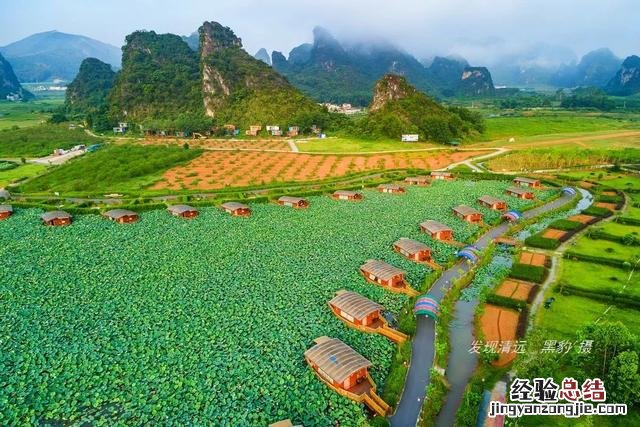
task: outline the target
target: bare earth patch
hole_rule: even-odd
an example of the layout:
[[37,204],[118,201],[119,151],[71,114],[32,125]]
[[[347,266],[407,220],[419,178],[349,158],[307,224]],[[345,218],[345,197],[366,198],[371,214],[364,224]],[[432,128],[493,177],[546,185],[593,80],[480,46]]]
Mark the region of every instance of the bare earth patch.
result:
[[189,163],[168,170],[159,181],[151,189],[189,189],[212,190],[227,187],[241,187],[266,184],[276,182],[310,181],[342,176],[352,173],[403,168],[413,168],[430,170],[442,168],[452,163],[464,160],[483,153],[474,151],[442,152],[419,152],[366,155],[349,155],[345,156],[318,154],[229,151],[208,151]]
[[485,307],[484,312],[481,318],[481,328],[486,342],[498,342],[499,359],[492,364],[496,366],[500,367],[508,365],[516,356],[516,353],[512,350],[508,352],[500,352],[503,343],[511,342],[513,344],[516,340],[516,335],[519,316],[519,312],[488,304]]
[[563,237],[566,233],[566,232],[562,230],[552,229],[548,229],[543,233],[542,237],[550,239],[559,239]]
[[532,265],[537,266],[544,266],[546,261],[546,257],[544,254],[540,254],[531,252],[523,251],[520,258],[520,263]]
[[530,293],[534,285],[528,282],[521,281],[512,279],[506,279],[498,288],[496,291],[496,294],[502,296],[523,301],[527,301]]
[[597,207],[608,209],[612,211],[616,210],[616,204],[612,203],[599,202],[594,205]]
[[584,224],[588,223],[594,219],[595,217],[587,215],[579,214],[580,215],[575,215],[568,218],[569,220],[577,222]]

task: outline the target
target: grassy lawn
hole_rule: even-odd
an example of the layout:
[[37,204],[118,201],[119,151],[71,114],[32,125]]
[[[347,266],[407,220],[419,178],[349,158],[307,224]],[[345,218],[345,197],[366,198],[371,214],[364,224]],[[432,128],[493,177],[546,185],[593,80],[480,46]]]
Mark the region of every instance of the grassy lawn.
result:
[[486,132],[482,139],[488,140],[503,139],[543,135],[603,131],[634,129],[640,129],[640,122],[632,121],[634,117],[629,115],[599,114],[589,114],[569,112],[545,111],[531,112],[527,115],[508,117],[491,117],[486,119]]
[[28,102],[20,102],[0,101],[0,130],[13,128],[15,125],[21,128],[35,126],[48,119],[51,115],[50,111],[64,104],[64,97],[56,99],[50,99],[36,100]]
[[627,246],[614,242],[603,240],[597,240],[591,239],[585,236],[582,236],[576,240],[574,244],[571,245],[570,250],[579,253],[592,256],[629,260],[636,256],[640,256],[640,247],[636,246]]
[[602,184],[619,190],[634,189],[640,189],[640,177],[622,172],[612,172],[605,170],[589,170],[585,171],[565,172],[563,175],[581,179],[591,180],[596,181]]
[[632,207],[628,207],[624,212],[623,216],[640,220],[640,208]]
[[313,139],[296,141],[299,150],[305,152],[326,152],[347,153],[406,150],[411,150],[429,148],[446,148],[446,145],[425,142],[411,143],[404,143],[398,140],[383,139],[381,140],[369,140],[353,138],[339,137],[322,139],[317,138]]
[[144,188],[160,179],[163,172],[178,164],[189,161],[201,154],[202,150],[191,149],[187,150],[179,147],[167,146],[124,145],[110,145],[93,153],[89,153],[55,168],[49,173],[39,177],[20,186],[20,191],[28,193],[50,193],[56,191],[63,193],[84,192],[95,194],[103,194],[107,192],[122,192],[137,191]]
[[12,183],[24,180],[24,179],[33,177],[41,173],[47,169],[47,167],[43,165],[37,164],[25,164],[19,166],[16,168],[5,171],[0,171],[0,187],[4,187]]
[[[578,287],[587,291],[606,292],[618,293],[640,297],[640,287],[634,279],[638,279],[640,273],[635,273],[631,280],[628,282],[629,272],[617,268],[599,264],[567,260],[563,260],[562,265],[560,283],[564,282],[573,286]],[[640,312],[638,320],[640,323]]]
[[614,235],[622,237],[628,234],[632,234],[636,235],[640,234],[640,227],[628,225],[621,224],[610,221],[603,223],[603,225],[597,227],[600,228],[605,232]]

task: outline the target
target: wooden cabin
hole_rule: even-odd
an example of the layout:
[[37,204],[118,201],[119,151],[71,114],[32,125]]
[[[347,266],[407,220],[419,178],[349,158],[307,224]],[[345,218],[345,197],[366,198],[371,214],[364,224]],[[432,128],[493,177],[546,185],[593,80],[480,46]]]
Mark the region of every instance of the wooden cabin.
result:
[[480,223],[483,221],[483,217],[482,213],[471,207],[465,205],[461,205],[453,208],[452,210],[455,216],[468,222],[474,224]]
[[406,238],[401,238],[393,244],[393,250],[407,258],[407,259],[418,262],[431,261],[431,248],[422,242]]
[[9,217],[13,214],[13,210],[12,206],[8,205],[0,205],[0,221]]
[[535,194],[531,191],[524,188],[516,187],[510,187],[506,189],[505,193],[511,196],[516,197],[522,199],[526,199],[531,200],[535,198]]
[[355,325],[370,326],[380,319],[381,311],[385,308],[377,303],[366,298],[354,292],[350,292],[345,290],[337,291],[335,297],[327,303],[335,314]]
[[333,199],[338,200],[349,200],[358,201],[363,200],[363,195],[360,193],[355,191],[341,190],[337,190],[332,194]]
[[389,407],[376,393],[376,386],[368,372],[371,362],[340,340],[323,336],[314,340],[315,345],[303,353],[305,359],[318,378],[339,394],[357,402],[363,402],[380,416],[386,416],[389,412]]
[[394,184],[382,184],[377,187],[377,188],[379,192],[386,193],[397,194],[401,194],[405,193],[405,189],[402,186]]
[[193,218],[199,216],[199,212],[196,208],[186,205],[182,204],[180,205],[174,205],[168,207],[168,212],[174,216],[184,218]]
[[410,287],[405,278],[406,272],[383,261],[377,260],[369,260],[359,268],[360,272],[367,281],[373,284],[379,285],[386,288],[391,291],[395,292],[404,293],[413,296],[417,295],[416,291]]
[[44,224],[50,226],[63,226],[71,224],[72,220],[72,216],[66,212],[62,211],[50,211],[52,212],[47,212],[41,215],[41,218]]
[[357,293],[344,290],[336,291],[334,298],[329,301],[328,304],[334,314],[348,326],[361,331],[369,333],[378,333],[396,342],[404,342],[408,337],[404,334],[392,328],[390,328],[386,319],[380,313],[385,309],[381,305]]
[[445,171],[433,171],[429,174],[432,179],[441,180],[452,180],[455,178],[454,177],[453,173]]
[[132,223],[138,221],[139,217],[137,213],[130,210],[122,209],[114,209],[103,213],[103,217],[121,224],[128,223]]
[[521,177],[516,177],[513,181],[514,185],[515,185],[523,187],[536,188],[541,188],[541,184],[540,180],[536,179],[527,178]]
[[222,209],[233,216],[247,217],[251,215],[251,211],[248,205],[237,202],[226,202],[221,205]]
[[431,179],[427,176],[416,176],[412,177],[409,177],[405,178],[405,183],[408,185],[426,186],[430,184],[431,183]]
[[508,207],[506,202],[495,197],[488,195],[484,195],[478,198],[478,203],[483,206],[495,210],[502,211],[507,209]]
[[309,206],[309,202],[304,198],[288,196],[283,196],[278,199],[277,203],[280,205],[291,207],[299,209],[306,208]]
[[428,220],[420,223],[420,227],[421,231],[430,235],[432,239],[443,241],[448,241],[453,239],[453,232],[452,228],[446,225],[436,221],[432,220]]

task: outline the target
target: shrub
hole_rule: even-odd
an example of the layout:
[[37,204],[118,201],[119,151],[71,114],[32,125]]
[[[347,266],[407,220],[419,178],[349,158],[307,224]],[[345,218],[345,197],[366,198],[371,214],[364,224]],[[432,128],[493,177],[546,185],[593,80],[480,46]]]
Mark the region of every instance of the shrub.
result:
[[528,246],[540,248],[545,249],[554,249],[558,248],[561,242],[558,240],[545,238],[538,234],[526,238],[524,243]]
[[582,211],[583,214],[593,216],[604,217],[608,217],[612,215],[612,212],[608,209],[594,206],[590,206],[590,207]]
[[544,267],[518,263],[514,264],[510,273],[510,277],[514,278],[533,282],[538,283],[542,283],[546,278],[547,272]]
[[565,219],[559,219],[550,224],[549,227],[555,229],[567,231],[574,230],[578,230],[585,227],[582,223]]

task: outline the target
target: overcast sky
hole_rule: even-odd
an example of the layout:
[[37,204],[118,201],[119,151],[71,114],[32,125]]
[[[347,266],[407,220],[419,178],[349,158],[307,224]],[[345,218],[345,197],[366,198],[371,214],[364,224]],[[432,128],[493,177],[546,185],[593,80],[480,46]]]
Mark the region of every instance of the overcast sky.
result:
[[85,35],[120,47],[127,34],[137,29],[143,29],[189,35],[205,20],[214,20],[232,28],[243,40],[246,50],[253,54],[260,47],[283,51],[286,55],[292,47],[311,39],[312,28],[317,25],[325,26],[340,39],[355,39],[371,37],[385,38],[421,58],[437,54],[461,54],[477,65],[490,64],[497,54],[548,51],[552,55],[569,49],[579,56],[592,49],[606,46],[622,57],[633,53],[640,54],[640,0],[328,0],[317,1],[299,0],[273,0],[261,1],[239,0],[0,0],[0,45],[5,45],[34,33],[52,30]]

